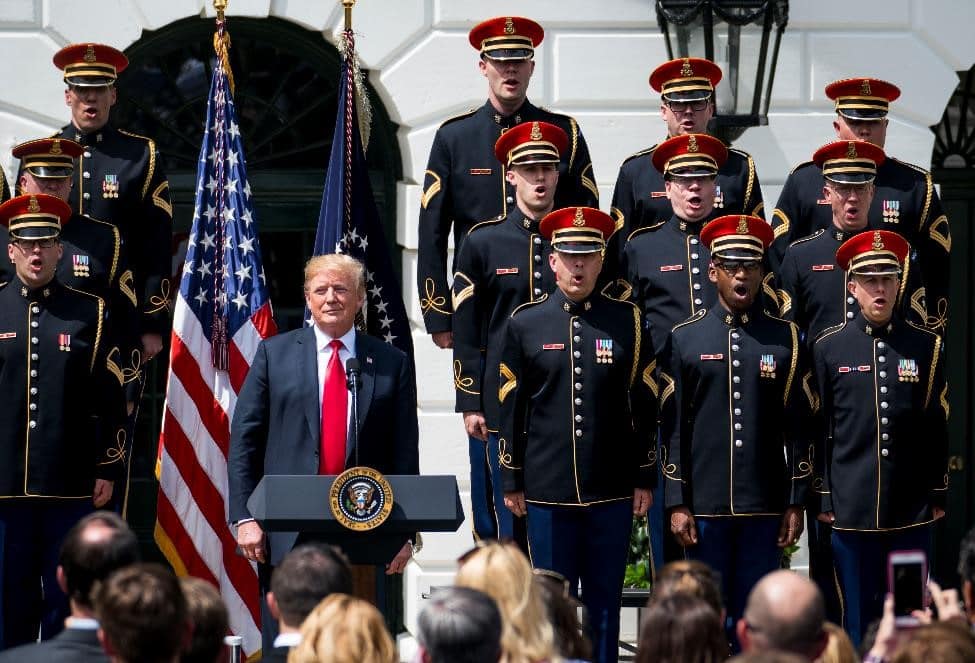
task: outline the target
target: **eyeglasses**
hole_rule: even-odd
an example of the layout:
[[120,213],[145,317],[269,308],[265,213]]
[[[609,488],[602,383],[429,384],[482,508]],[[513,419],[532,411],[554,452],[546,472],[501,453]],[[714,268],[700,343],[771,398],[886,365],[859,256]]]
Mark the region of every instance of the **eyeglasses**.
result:
[[665,179],[673,183],[682,188],[688,188],[694,185],[702,185],[702,184],[715,181],[716,175],[684,175],[680,173],[669,173]]
[[710,104],[710,97],[701,100],[689,101],[664,101],[665,105],[674,113],[682,113],[687,111],[688,109],[695,112],[699,112],[705,110]]
[[11,242],[20,248],[20,250],[26,253],[32,251],[37,247],[44,249],[52,248],[57,242],[57,238],[45,238],[43,239],[30,240],[26,239],[16,239]]
[[842,198],[848,198],[854,193],[859,197],[864,195],[869,189],[872,183],[843,184],[833,183],[829,183],[828,188],[830,189]]
[[730,276],[737,274],[739,270],[743,270],[747,273],[752,273],[758,270],[762,264],[758,261],[715,261],[714,265]]

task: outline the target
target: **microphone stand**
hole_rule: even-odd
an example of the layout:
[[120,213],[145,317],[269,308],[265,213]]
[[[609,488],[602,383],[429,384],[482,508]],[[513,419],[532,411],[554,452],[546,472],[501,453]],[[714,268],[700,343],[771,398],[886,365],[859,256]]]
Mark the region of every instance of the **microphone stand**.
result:
[[359,466],[358,443],[358,392],[359,384],[358,380],[361,371],[358,359],[354,357],[350,357],[346,363],[347,387],[351,393],[351,409],[350,416],[351,422],[350,433],[354,450],[355,466]]

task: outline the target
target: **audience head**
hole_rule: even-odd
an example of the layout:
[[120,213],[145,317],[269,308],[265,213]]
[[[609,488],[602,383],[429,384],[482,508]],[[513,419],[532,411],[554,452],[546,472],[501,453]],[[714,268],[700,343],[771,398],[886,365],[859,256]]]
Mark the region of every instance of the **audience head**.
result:
[[270,591],[267,595],[268,606],[273,616],[286,627],[298,629],[304,620],[323,599],[334,593],[352,594],[351,568],[347,557],[337,547],[316,542],[299,545],[289,552],[273,572]]
[[831,622],[825,622],[824,629],[828,636],[828,640],[824,650],[818,659],[816,659],[816,663],[858,663],[859,659],[858,654],[846,632],[839,626]]
[[571,595],[568,580],[556,572],[543,569],[534,569],[534,579],[554,632],[555,646],[558,654],[567,659],[590,660],[592,656],[592,646],[587,635],[587,618],[585,608],[578,600]]
[[61,547],[57,574],[59,584],[70,600],[74,611],[90,612],[92,608],[92,595],[95,585],[103,581],[115,570],[136,563],[139,559],[139,550],[136,536],[121,517],[111,511],[97,511],[81,518],[67,534]]
[[190,633],[187,605],[176,576],[170,569],[157,564],[138,563],[121,569],[113,573],[98,589],[95,595],[95,611],[100,624],[99,639],[111,659],[119,663],[172,663],[188,642]]
[[650,601],[641,624],[641,634],[636,659],[636,663],[717,663],[728,658],[728,645],[718,613],[703,599],[691,594],[679,592]]
[[474,549],[460,558],[460,565],[455,582],[456,586],[468,587],[482,591],[494,599],[502,617],[502,649],[507,663],[550,659],[556,656],[553,629],[546,617],[545,609],[537,587],[532,581],[532,568],[524,554],[514,544],[491,541]]
[[363,600],[344,594],[332,594],[315,607],[301,625],[301,641],[288,655],[288,663],[397,663],[397,653],[382,616],[374,606]]
[[961,543],[958,566],[961,583],[961,592],[969,622],[975,622],[975,527],[966,534]]
[[466,587],[447,587],[436,591],[426,603],[418,617],[417,639],[422,649],[422,663],[497,663],[501,655],[501,616],[493,599],[482,592]]
[[823,627],[825,616],[824,602],[820,591],[812,581],[792,571],[778,570],[766,575],[758,582],[749,595],[744,615],[737,625],[737,636],[744,651],[775,649],[800,655],[811,661],[819,657],[826,645],[827,637]]
[[178,579],[187,603],[189,620],[192,625],[192,636],[188,647],[180,657],[180,663],[213,663],[225,660],[225,649],[223,641],[229,630],[229,619],[228,612],[216,588],[208,582],[198,578],[188,576]]
[[975,660],[975,637],[964,622],[957,621],[938,621],[917,628],[909,639],[898,648],[890,659],[891,663],[970,663]]
[[718,574],[708,564],[695,560],[680,560],[666,564],[656,576],[653,587],[650,602],[678,593],[692,595],[702,599],[717,613],[723,623],[725,614]]
[[789,652],[785,652],[778,650],[766,650],[764,651],[753,651],[740,654],[728,660],[728,663],[804,663],[808,660],[803,656]]

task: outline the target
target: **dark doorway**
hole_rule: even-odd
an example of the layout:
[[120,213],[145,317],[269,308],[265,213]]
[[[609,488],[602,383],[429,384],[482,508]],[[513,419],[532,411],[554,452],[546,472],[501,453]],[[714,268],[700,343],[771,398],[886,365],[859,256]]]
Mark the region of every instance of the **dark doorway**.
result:
[[949,425],[949,490],[946,522],[940,526],[935,564],[936,579],[953,586],[957,580],[957,563],[960,540],[975,521],[975,473],[972,441],[975,430],[975,373],[971,370],[975,359],[975,291],[970,287],[975,280],[975,234],[972,229],[975,218],[975,67],[967,72],[959,72],[959,84],[951,99],[939,124],[933,127],[936,139],[932,160],[932,177],[940,187],[941,200],[950,223],[952,240],[950,308],[946,342],[950,408]]

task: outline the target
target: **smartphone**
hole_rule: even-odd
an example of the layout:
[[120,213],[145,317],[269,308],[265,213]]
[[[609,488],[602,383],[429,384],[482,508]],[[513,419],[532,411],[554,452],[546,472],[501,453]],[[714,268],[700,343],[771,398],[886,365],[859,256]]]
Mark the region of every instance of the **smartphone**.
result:
[[891,551],[888,558],[888,590],[894,597],[895,626],[900,627],[909,627],[918,626],[919,622],[911,613],[916,610],[923,610],[927,605],[926,583],[927,579],[927,561],[926,554],[920,550]]

